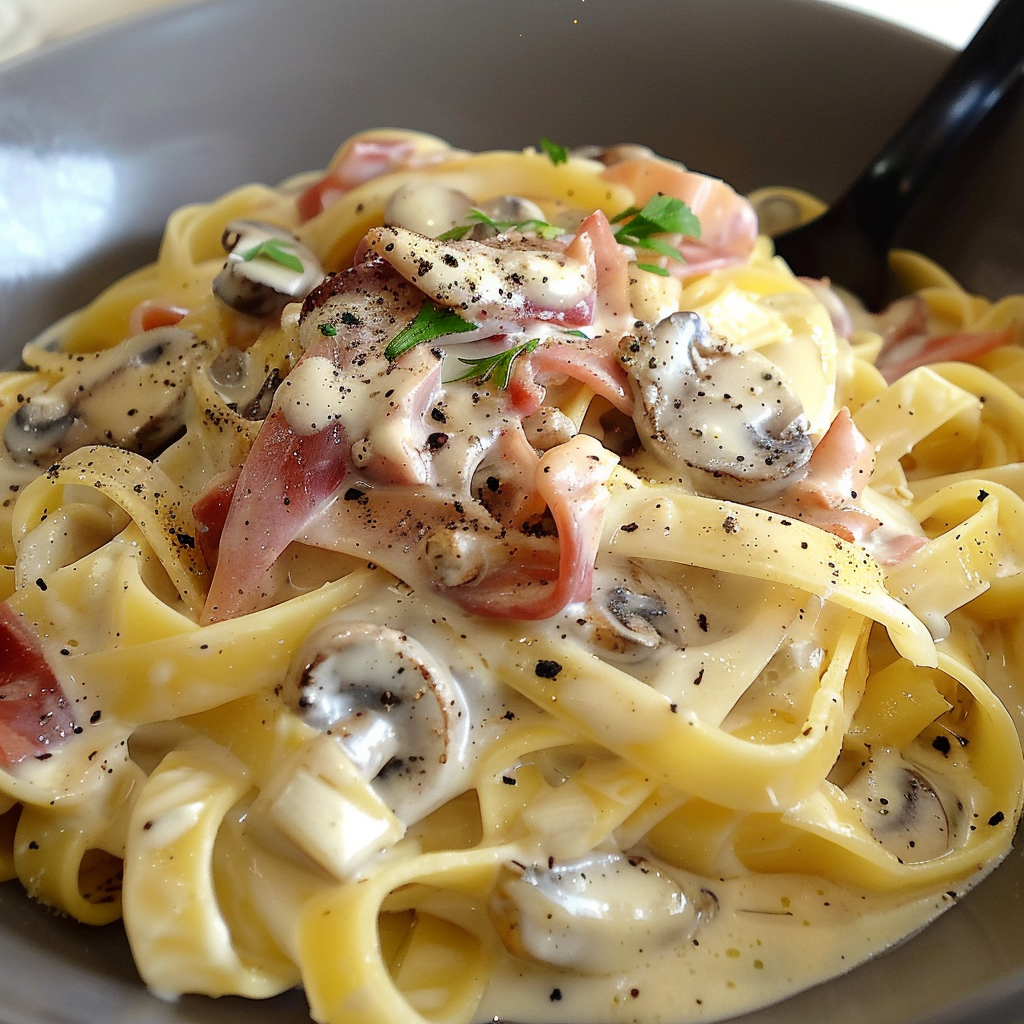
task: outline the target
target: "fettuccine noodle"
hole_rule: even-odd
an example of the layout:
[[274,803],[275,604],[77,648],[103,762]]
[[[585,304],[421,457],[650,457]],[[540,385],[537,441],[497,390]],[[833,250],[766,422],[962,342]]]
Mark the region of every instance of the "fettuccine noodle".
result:
[[[142,978],[155,994],[268,997],[300,985],[322,1024],[714,1020],[743,1012],[840,973],[918,929],[994,868],[1008,852],[1021,810],[1024,652],[1024,297],[981,300],[919,254],[893,254],[907,296],[876,317],[826,283],[797,280],[759,232],[755,206],[723,184],[635,147],[470,154],[418,133],[379,130],[346,141],[325,173],[245,189],[172,215],[156,262],[119,282],[24,350],[22,369],[0,374],[3,575],[0,579],[0,769],[2,866],[36,899],[91,926],[122,919]],[[814,212],[808,197],[776,190],[756,207]]]

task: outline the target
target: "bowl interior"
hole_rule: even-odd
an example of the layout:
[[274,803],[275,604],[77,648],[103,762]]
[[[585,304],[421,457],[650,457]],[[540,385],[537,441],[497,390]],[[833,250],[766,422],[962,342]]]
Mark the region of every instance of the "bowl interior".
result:
[[[207,200],[247,180],[273,181],[325,164],[340,141],[356,130],[385,125],[423,129],[470,148],[522,147],[547,136],[566,144],[640,142],[744,189],[789,183],[833,199],[918,101],[952,55],[940,45],[859,15],[810,0],[551,0],[485,5],[476,0],[288,0],[208,0],[92,33],[0,66],[0,359],[13,366],[21,344],[120,275],[153,257],[165,217],[182,203]],[[1011,1021],[1024,1005],[1024,858],[1017,850],[992,877],[924,933],[852,974],[743,1019],[750,1024],[959,1021]],[[296,994],[259,1004],[191,999],[168,1005],[148,996],[134,974],[126,942],[117,927],[91,931],[48,915],[8,885],[0,889],[0,1018],[12,1022],[188,1021],[305,1020],[304,1001]],[[972,289],[995,296],[1024,285],[1024,103],[1012,97],[971,151],[933,182],[898,240],[941,260]]]

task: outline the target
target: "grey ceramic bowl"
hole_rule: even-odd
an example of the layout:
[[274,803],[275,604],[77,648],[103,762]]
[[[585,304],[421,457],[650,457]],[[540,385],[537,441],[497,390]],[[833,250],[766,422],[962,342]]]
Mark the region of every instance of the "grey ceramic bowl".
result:
[[[339,141],[357,129],[386,125],[426,129],[465,147],[523,146],[545,135],[566,143],[638,141],[748,190],[765,184],[791,183],[832,199],[921,97],[952,56],[948,50],[908,33],[812,0],[262,0],[208,0],[115,27],[0,66],[0,359],[12,366],[22,342],[152,255],[166,214],[181,203],[209,199],[246,180],[270,181],[326,163]],[[1024,1020],[1024,857],[1017,849],[993,876],[921,935],[851,974],[743,1019],[746,1024],[995,1024]],[[265,1003],[187,998],[172,1006],[149,997],[137,979],[120,929],[88,930],[40,911],[13,884],[0,887],[0,1019],[9,1024],[218,1024],[304,1021],[305,1002],[297,992]],[[933,183],[899,240],[941,259],[974,290],[995,295],[1024,285],[1024,109],[1017,95],[968,154]]]

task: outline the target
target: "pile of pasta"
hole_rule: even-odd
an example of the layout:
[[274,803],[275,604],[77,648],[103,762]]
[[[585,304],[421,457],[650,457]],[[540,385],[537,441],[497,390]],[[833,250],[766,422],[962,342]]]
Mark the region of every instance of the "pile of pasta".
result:
[[[849,894],[850,914],[895,921],[876,933],[893,942],[951,903],[1008,854],[1021,809],[1024,652],[1024,299],[970,296],[930,261],[906,252],[892,258],[909,297],[878,318],[823,283],[798,280],[757,233],[747,200],[640,149],[466,153],[414,132],[370,132],[346,142],[327,171],[271,187],[252,185],[171,216],[156,262],[118,282],[23,351],[21,368],[0,374],[2,524],[0,718],[1,870],[40,902],[91,926],[123,919],[141,977],[154,992],[269,997],[301,984],[318,1022],[679,1019],[727,1015],[780,997],[875,951],[867,934],[850,959],[780,976],[789,895]],[[240,222],[270,225],[314,255],[324,277],[366,265],[464,323],[390,359],[438,361],[413,462],[426,476],[380,482],[346,449],[325,501],[267,555],[271,528],[247,528],[258,573],[215,609],[209,595],[228,555],[204,542],[204,500],[230,492],[278,416],[299,450],[324,424],[299,429],[283,410],[288,384],[310,372],[309,334],[326,344],[365,312],[337,312],[319,282],[267,312],[232,306],[216,288]],[[728,363],[781,383],[800,411],[793,466],[757,477],[653,450],[674,393],[629,359],[636,338],[650,353],[689,340],[701,389]],[[535,303],[487,331],[470,298],[446,308],[425,264],[489,257],[495,250],[576,267],[597,297],[586,316]],[[408,552],[428,542],[408,522],[432,509],[431,476],[460,436],[458,410],[486,407],[505,417],[487,458],[444,497],[492,547],[444,549],[439,577],[425,576]],[[765,949],[715,995],[699,959],[734,946],[723,930],[739,911],[760,907]],[[700,235],[622,228],[673,186],[700,222]],[[480,576],[448,576],[465,556],[487,580],[504,579],[493,555],[522,560],[530,587],[464,600]],[[429,207],[439,193],[470,203],[430,230],[394,212],[398,193]],[[537,392],[544,438],[518,455],[516,403]],[[614,308],[606,251],[627,268],[628,309]],[[827,937],[833,909],[807,903],[797,917]],[[263,482],[249,486],[248,517],[273,517]],[[492,504],[512,486],[509,466],[525,467],[518,507]],[[678,979],[671,1006],[647,998],[668,969]],[[517,594],[566,593],[535,616]],[[275,242],[242,258],[290,266]],[[128,423],[95,436],[106,404]],[[520,211],[503,221],[487,204],[512,196]],[[396,404],[374,391],[372,414],[386,423]],[[427,241],[411,271],[394,252]],[[89,390],[102,375],[116,382],[89,406]],[[570,588],[567,547],[585,552]]]

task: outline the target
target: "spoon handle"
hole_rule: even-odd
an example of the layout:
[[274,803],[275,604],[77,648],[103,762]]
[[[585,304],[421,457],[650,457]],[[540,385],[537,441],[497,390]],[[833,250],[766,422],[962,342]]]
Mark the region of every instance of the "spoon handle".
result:
[[1024,65],[1024,0],[999,0],[978,31],[900,130],[881,151],[840,202],[849,204],[856,210],[862,227],[881,252],[887,249],[895,227],[934,169],[953,151],[961,145],[1015,81]]

